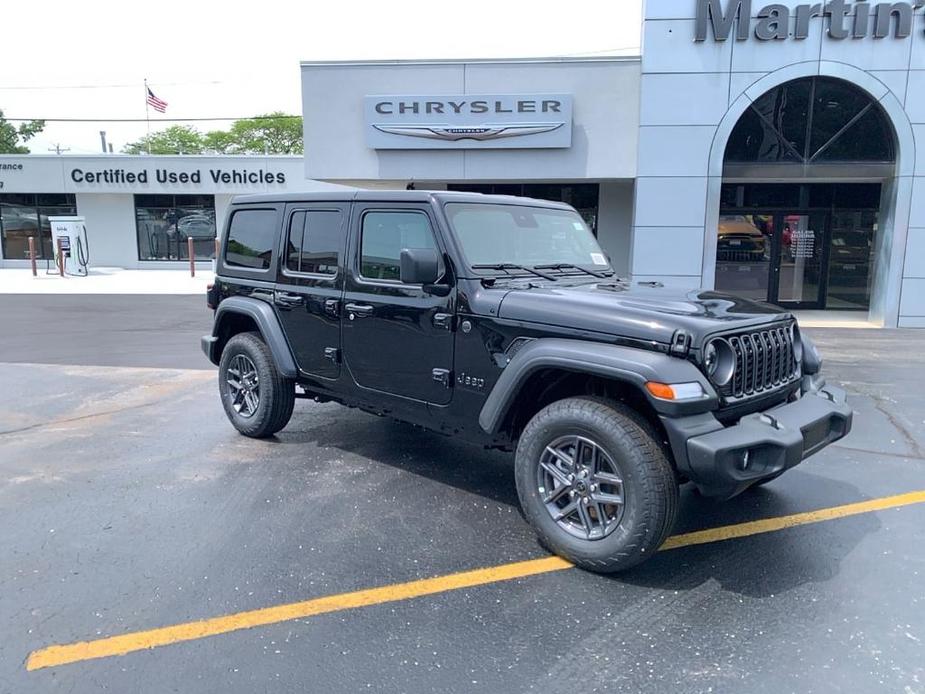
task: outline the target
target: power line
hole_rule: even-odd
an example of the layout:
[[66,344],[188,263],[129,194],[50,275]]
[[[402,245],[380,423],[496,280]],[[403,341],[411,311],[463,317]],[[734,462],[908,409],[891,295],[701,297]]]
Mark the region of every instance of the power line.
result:
[[[176,118],[164,118],[150,119],[151,123],[192,122],[223,121],[252,120],[272,120],[285,118],[292,119],[303,117],[300,115],[263,115],[259,116],[229,117]],[[47,122],[54,122],[65,123],[69,122],[82,123],[110,122],[115,123],[146,123],[150,120],[143,118],[17,118],[4,116],[3,119],[7,121],[24,122],[36,120]]]
[[[122,83],[120,84],[95,84],[73,85],[52,85],[22,86],[0,86],[0,90],[60,90],[83,89],[101,89],[124,88],[137,88],[137,83],[130,84]],[[198,82],[178,82],[150,83],[155,87],[174,86],[209,85],[223,84],[223,81],[202,81]]]

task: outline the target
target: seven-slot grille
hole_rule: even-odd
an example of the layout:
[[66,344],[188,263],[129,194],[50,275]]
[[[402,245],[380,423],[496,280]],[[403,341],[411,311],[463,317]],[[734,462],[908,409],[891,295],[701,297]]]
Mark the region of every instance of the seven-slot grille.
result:
[[735,368],[734,375],[730,383],[720,389],[723,396],[729,399],[739,399],[761,394],[790,384],[799,375],[798,366],[794,354],[791,325],[778,325],[751,332],[728,336],[724,338],[730,345],[735,356]]

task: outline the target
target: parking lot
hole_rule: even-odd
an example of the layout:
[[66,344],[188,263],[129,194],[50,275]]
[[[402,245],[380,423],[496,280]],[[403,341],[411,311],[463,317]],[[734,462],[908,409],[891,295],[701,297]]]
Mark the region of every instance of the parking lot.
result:
[[298,401],[292,423],[272,440],[241,438],[227,422],[218,398],[215,371],[198,350],[198,336],[209,330],[210,316],[200,296],[0,296],[0,393],[0,692],[172,691],[185,692],[527,691],[824,692],[925,692],[925,362],[922,332],[810,329],[826,358],[827,376],[847,389],[856,412],[854,433],[780,479],[722,504],[685,489],[673,546],[632,572],[613,577],[589,574],[548,559],[519,512],[510,457],[335,405]]

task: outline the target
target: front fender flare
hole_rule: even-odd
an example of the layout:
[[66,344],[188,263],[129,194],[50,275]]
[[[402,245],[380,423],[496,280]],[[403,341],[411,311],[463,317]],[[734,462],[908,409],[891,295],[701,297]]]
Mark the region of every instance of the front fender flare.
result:
[[[479,423],[484,432],[494,434],[499,431],[507,414],[516,403],[516,399],[522,387],[533,374],[544,369],[554,369],[587,374],[626,383],[640,390],[660,415],[679,416],[714,410],[718,405],[718,399],[713,388],[698,368],[688,361],[662,353],[638,348],[569,339],[541,338],[532,341],[518,351],[494,385],[480,412]],[[647,381],[667,383],[699,382],[708,396],[696,401],[672,402],[655,398],[644,388]]]
[[[233,296],[222,300],[215,312],[212,337],[214,341],[219,337],[223,320],[227,315],[236,314],[244,315],[254,320],[264,340],[272,353],[278,371],[283,377],[294,378],[298,376],[298,370],[290,348],[278,318],[272,306],[261,300],[248,297]],[[217,364],[219,354],[209,356]]]

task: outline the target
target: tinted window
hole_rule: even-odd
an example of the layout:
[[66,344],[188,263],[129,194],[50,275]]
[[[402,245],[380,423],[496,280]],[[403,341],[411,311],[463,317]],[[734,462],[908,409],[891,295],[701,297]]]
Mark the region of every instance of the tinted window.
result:
[[796,80],[776,87],[755,100],[742,115],[730,136],[726,150],[726,162],[788,163],[847,162],[857,161],[892,162],[895,158],[892,129],[881,106],[867,94],[849,83],[834,78],[816,77]]
[[225,263],[230,266],[237,266],[264,270],[269,269],[273,242],[275,236],[276,214],[275,210],[239,210],[232,215],[225,255]]
[[400,253],[403,248],[436,248],[430,224],[426,215],[419,212],[390,211],[386,212],[369,212],[363,216],[361,243],[361,274],[366,278],[396,280],[400,280]]
[[336,274],[339,262],[340,250],[343,246],[342,213],[336,210],[296,211],[291,217],[288,237],[286,267],[295,272],[332,275]]

